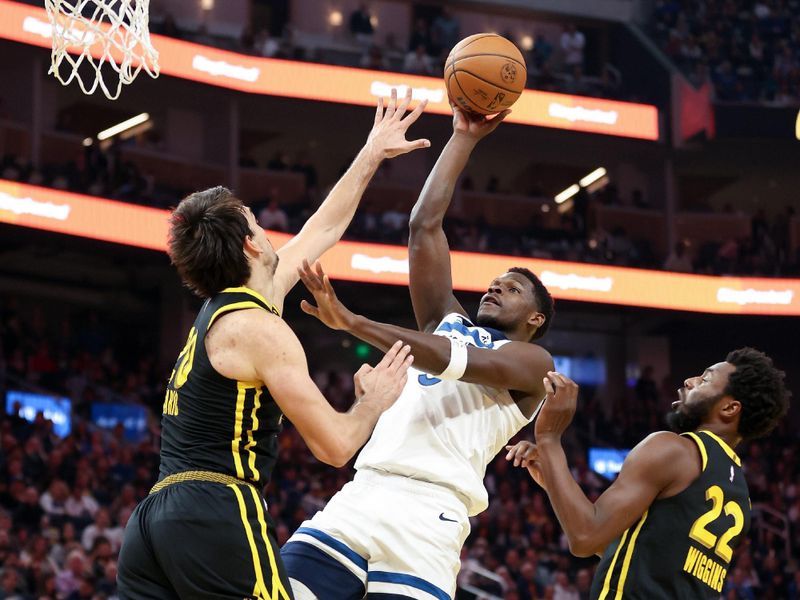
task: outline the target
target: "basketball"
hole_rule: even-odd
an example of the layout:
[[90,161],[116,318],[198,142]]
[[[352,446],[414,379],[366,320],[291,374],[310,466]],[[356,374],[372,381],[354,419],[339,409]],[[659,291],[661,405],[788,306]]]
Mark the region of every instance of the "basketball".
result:
[[462,40],[452,49],[445,63],[444,78],[450,99],[461,108],[470,112],[486,115],[497,113],[511,107],[519,97],[525,87],[527,76],[526,64],[520,51],[515,44],[500,35],[489,33],[482,33],[470,36]]

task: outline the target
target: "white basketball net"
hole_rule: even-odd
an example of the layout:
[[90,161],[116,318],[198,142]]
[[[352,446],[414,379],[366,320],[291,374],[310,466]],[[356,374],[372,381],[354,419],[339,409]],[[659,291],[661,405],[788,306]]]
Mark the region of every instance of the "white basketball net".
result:
[[[75,78],[84,94],[93,94],[99,86],[110,100],[118,99],[123,85],[131,84],[143,68],[153,79],[159,75],[158,53],[151,44],[148,26],[149,0],[44,0],[52,27],[52,63],[49,71],[65,86]],[[115,74],[106,68],[106,76],[114,81],[104,81],[103,66],[108,64]]]

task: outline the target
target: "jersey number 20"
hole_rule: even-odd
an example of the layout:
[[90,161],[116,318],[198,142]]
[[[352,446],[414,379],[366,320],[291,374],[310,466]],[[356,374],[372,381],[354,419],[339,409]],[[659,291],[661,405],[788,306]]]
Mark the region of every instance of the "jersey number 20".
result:
[[[724,495],[722,489],[715,485],[708,488],[705,495],[706,501],[712,501],[711,509],[699,517],[694,523],[688,536],[709,549],[715,546],[714,552],[726,562],[730,562],[733,552],[730,543],[732,539],[741,533],[744,525],[744,517],[741,507],[734,501],[724,502]],[[733,516],[734,524],[719,538],[706,528],[709,524],[719,518],[723,510],[726,516]]]
[[197,330],[192,326],[186,344],[179,356],[175,370],[171,382],[173,388],[178,389],[184,385],[192,368],[197,340]]
[[197,339],[197,333],[196,328],[192,327],[185,345],[178,358],[175,368],[172,373],[167,388],[162,410],[163,414],[176,417],[179,413],[177,390],[184,385],[192,368]]

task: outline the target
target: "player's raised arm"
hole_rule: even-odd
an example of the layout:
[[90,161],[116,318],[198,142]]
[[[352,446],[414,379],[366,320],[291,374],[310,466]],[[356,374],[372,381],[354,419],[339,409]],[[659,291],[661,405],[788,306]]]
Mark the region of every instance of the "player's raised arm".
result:
[[693,453],[686,451],[684,444],[693,444],[672,433],[662,432],[651,435],[636,446],[626,458],[618,477],[594,504],[586,496],[571,474],[560,438],[574,417],[578,390],[578,386],[568,378],[552,371],[544,381],[548,394],[535,425],[536,444],[521,442],[508,449],[507,459],[514,462],[515,466],[527,467],[534,480],[542,486],[548,495],[557,517],[568,539],[571,552],[579,557],[602,553],[606,546],[639,520],[654,500],[695,469],[699,473],[699,461],[692,462]]
[[[300,273],[301,279],[314,296],[317,307],[303,300],[301,307],[306,313],[314,316],[333,329],[343,330],[384,351],[391,347],[397,339],[411,347],[416,368],[435,376],[451,370],[449,366],[453,364],[454,343],[446,337],[412,330],[371,320],[353,313],[339,301],[328,278],[323,272],[318,262],[314,270],[306,263]],[[552,357],[543,347],[526,342],[512,341],[495,350],[473,347],[463,347],[463,368],[460,373],[452,378],[467,382],[530,393],[538,398],[544,398],[544,389],[540,375],[553,368]]]
[[406,95],[397,105],[396,90],[392,89],[392,96],[385,110],[382,98],[378,100],[373,127],[364,146],[346,172],[333,188],[318,210],[310,217],[298,234],[277,252],[280,259],[275,275],[275,291],[273,300],[282,310],[283,299],[297,281],[297,269],[305,258],[313,262],[340,240],[350,222],[368,184],[382,161],[421,148],[429,147],[430,143],[426,138],[409,141],[405,139],[408,128],[420,117],[428,101],[421,101],[415,109],[403,118],[411,100],[411,87]]
[[245,347],[246,354],[250,359],[255,376],[266,385],[284,415],[293,423],[316,458],[335,467],[343,466],[368,439],[380,415],[396,401],[406,382],[407,371],[413,360],[408,347],[399,343],[393,344],[380,363],[373,368],[364,365],[355,376],[357,399],[348,413],[340,413],[333,409],[309,375],[305,354],[299,341],[285,322],[271,314],[252,314],[248,321],[242,320],[243,334],[237,337]]
[[421,331],[432,331],[444,315],[451,312],[466,313],[453,294],[450,256],[448,243],[442,226],[445,213],[450,205],[456,182],[477,142],[496,128],[510,111],[505,111],[490,119],[482,116],[470,115],[453,106],[454,117],[453,124],[454,132],[429,175],[411,214],[409,239],[410,291],[416,320]]

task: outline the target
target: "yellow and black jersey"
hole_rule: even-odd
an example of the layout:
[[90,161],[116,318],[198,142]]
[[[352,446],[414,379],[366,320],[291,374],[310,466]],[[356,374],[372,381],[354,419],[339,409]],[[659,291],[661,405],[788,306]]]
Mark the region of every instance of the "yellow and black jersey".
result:
[[278,311],[258,293],[245,287],[227,289],[206,301],[191,328],[186,344],[179,356],[169,381],[163,406],[161,456],[159,480],[173,474],[189,471],[212,472],[263,485],[268,482],[277,457],[277,436],[281,428],[282,415],[279,408],[261,382],[236,381],[222,376],[211,365],[205,347],[205,335],[220,316],[236,310],[263,309],[278,315]]
[[721,438],[708,431],[684,433],[697,444],[701,456],[702,472],[684,491],[672,497],[654,501],[642,517],[607,548],[598,567],[593,583],[591,595],[592,600],[673,600],[677,598],[719,599],[734,550],[749,531],[751,508],[748,489],[738,456]]

